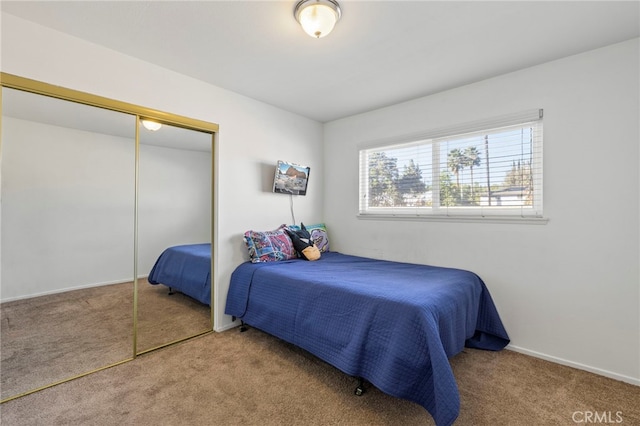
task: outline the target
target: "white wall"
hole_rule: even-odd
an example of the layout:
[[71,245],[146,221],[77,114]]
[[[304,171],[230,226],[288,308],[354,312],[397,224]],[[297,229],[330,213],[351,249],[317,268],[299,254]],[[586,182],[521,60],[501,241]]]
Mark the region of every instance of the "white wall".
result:
[[[95,285],[129,281],[133,280],[133,243],[135,140],[98,134],[7,117],[2,117],[2,199],[1,268],[2,284],[1,301],[5,301]],[[132,134],[136,123],[132,121]]]
[[[2,282],[1,302],[86,287],[133,280],[133,256],[135,139],[88,132],[3,116],[2,129],[2,222],[1,245],[4,253],[0,259]],[[162,250],[172,245],[209,242],[211,234],[211,152],[169,148],[140,144],[139,233],[138,276],[147,276]],[[210,136],[202,133],[203,142],[210,147]],[[131,135],[135,130],[135,121],[131,118]]]
[[[639,41],[630,41],[545,64],[401,104],[325,124],[325,162],[330,173],[325,174],[325,216],[333,249],[347,253],[397,260],[464,268],[477,272],[486,281],[512,340],[511,348],[634,383],[640,384],[639,165]],[[549,221],[546,225],[380,221],[358,220],[358,144],[524,110],[544,107],[544,212]]]
[[323,168],[322,127],[319,123],[145,62],[3,13],[2,18],[2,71],[102,96],[219,124],[220,128],[214,154],[215,201],[217,208],[214,231],[215,305],[215,328],[222,329],[230,324],[230,318],[223,314],[230,274],[237,265],[248,258],[241,235],[248,229],[270,229],[291,221],[289,196],[271,193],[271,185],[277,160],[282,159],[310,166],[312,170],[307,196],[294,197],[296,221],[315,222],[322,220],[323,184],[321,177]]
[[[185,244],[207,243],[211,241],[211,172],[211,152],[168,148],[140,144],[139,185],[138,238],[138,276],[145,276],[149,274],[159,255],[168,247]],[[209,135],[202,133],[203,137],[210,141]]]

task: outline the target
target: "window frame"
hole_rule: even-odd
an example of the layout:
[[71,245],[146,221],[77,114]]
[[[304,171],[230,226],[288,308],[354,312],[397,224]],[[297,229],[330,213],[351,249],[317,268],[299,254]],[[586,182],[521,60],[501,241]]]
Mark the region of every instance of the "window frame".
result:
[[[542,154],[543,142],[543,109],[535,109],[493,118],[436,129],[426,132],[360,144],[357,148],[359,160],[358,188],[359,196],[357,217],[361,219],[390,220],[428,220],[474,222],[525,223],[545,224],[549,219],[544,217],[543,204],[543,158]],[[532,149],[533,172],[534,178],[533,194],[534,205],[530,207],[516,206],[503,208],[482,206],[443,206],[439,203],[441,163],[440,152],[445,141],[472,137],[510,129],[527,127],[528,124],[533,128]],[[368,205],[367,194],[369,186],[369,158],[372,153],[427,144],[431,145],[431,193],[433,206],[422,206],[372,207]]]

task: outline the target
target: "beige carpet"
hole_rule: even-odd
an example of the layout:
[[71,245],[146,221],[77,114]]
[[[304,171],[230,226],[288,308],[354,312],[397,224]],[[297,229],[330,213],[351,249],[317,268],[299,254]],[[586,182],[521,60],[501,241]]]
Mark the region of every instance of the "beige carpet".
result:
[[[133,361],[0,405],[0,418],[3,426],[45,425],[357,425],[432,425],[433,421],[426,411],[416,404],[388,396],[371,387],[360,397],[353,395],[357,381],[301,350],[254,329],[241,333],[235,329],[222,333],[212,333],[138,357]],[[610,413],[610,420],[621,418],[624,425],[640,425],[640,388],[627,384],[506,350],[494,352],[467,349],[451,360],[461,396],[461,412],[456,425],[576,425],[575,420],[584,420],[584,412]]]
[[[0,400],[52,383],[128,359],[133,358],[133,282],[77,290],[0,304],[1,323],[0,346]],[[162,285],[150,285],[142,278],[139,282],[138,325],[138,352],[148,349],[211,329],[209,307],[179,293],[168,296],[168,288]]]

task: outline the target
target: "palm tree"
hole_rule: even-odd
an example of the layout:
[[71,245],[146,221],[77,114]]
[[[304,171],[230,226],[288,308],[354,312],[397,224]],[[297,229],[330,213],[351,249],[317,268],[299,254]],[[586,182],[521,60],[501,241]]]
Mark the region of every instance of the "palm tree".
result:
[[481,157],[480,159],[481,154],[475,146],[471,146],[464,149],[465,165],[470,168],[471,180],[471,199],[474,200],[474,185],[473,172],[473,168],[479,166],[481,163]]
[[460,191],[459,174],[463,169],[465,165],[464,162],[464,157],[461,151],[457,148],[451,150],[448,154],[448,168],[455,174],[456,178],[456,185]]

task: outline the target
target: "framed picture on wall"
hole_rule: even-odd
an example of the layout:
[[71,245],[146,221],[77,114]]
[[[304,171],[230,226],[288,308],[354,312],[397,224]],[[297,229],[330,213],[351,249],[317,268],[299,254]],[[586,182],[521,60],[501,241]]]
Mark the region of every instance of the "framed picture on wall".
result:
[[273,192],[295,195],[306,195],[310,170],[310,167],[303,166],[289,162],[279,160],[276,167],[273,185]]

